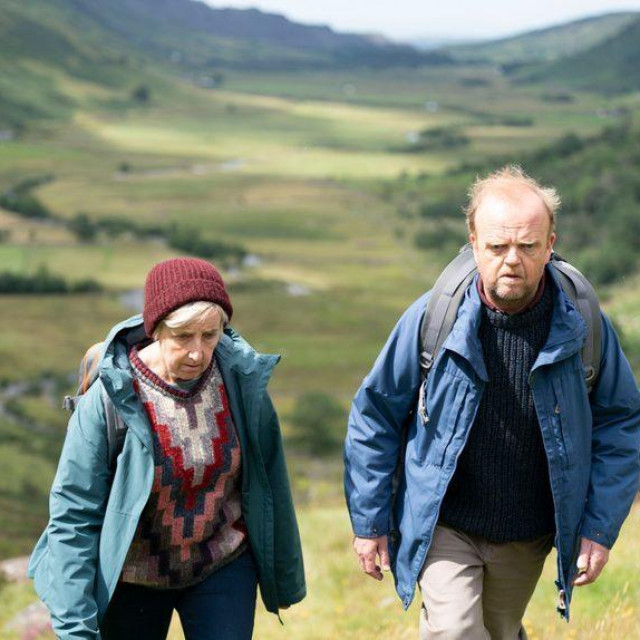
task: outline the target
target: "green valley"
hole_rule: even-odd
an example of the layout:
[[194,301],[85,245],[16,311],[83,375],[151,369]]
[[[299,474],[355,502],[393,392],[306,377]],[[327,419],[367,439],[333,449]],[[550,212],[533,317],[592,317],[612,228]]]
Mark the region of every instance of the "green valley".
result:
[[[595,49],[614,56],[601,86],[570,83],[562,57],[542,64],[559,78],[552,87],[524,66],[511,74],[496,68],[496,59],[456,62],[448,51],[426,57],[411,50],[333,39],[302,50],[294,38],[287,47],[253,36],[197,31],[186,19],[173,30],[144,32],[148,0],[117,0],[132,18],[120,32],[114,26],[115,9],[105,2],[96,16],[85,1],[23,2],[0,0],[0,34],[6,44],[0,53],[0,460],[0,559],[29,553],[47,518],[47,497],[68,419],[59,405],[61,396],[72,390],[77,363],[88,346],[102,339],[112,324],[138,311],[145,274],[154,263],[177,254],[202,255],[223,268],[235,307],[234,326],[259,350],[283,355],[271,388],[280,414],[307,555],[312,598],[285,614],[285,633],[297,638],[415,637],[416,610],[403,618],[389,576],[384,585],[368,584],[356,569],[342,496],[340,444],[350,400],[402,310],[430,285],[465,237],[461,206],[472,178],[511,161],[559,188],[564,200],[559,222],[560,250],[598,284],[604,306],[619,327],[636,373],[640,374],[640,279],[637,256],[640,233],[640,102],[622,74],[610,92],[617,52],[601,42],[624,35],[624,50],[638,49],[632,18],[610,20],[597,43],[585,36],[584,69],[590,69]],[[640,590],[632,578],[638,570],[639,511],[637,506],[603,584],[580,592],[570,631],[555,619],[551,566],[532,604],[527,624],[531,638],[631,638],[640,623]],[[301,440],[305,411],[311,415],[316,407],[338,407],[321,455],[313,455]],[[30,585],[0,585],[0,628],[35,598]],[[260,613],[257,635],[268,640],[283,635],[278,622]],[[363,603],[379,602],[380,617],[368,616]]]

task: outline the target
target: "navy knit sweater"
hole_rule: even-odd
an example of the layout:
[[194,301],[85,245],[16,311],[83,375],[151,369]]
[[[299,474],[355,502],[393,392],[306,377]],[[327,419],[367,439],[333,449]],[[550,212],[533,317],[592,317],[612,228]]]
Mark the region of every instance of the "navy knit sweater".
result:
[[553,301],[551,287],[546,287],[540,301],[531,309],[519,314],[506,315],[482,305],[482,316],[479,334],[489,378],[474,423],[443,502],[440,517],[442,523],[495,542],[503,542],[532,539],[554,531],[554,511],[545,451],[528,381],[530,371],[549,334]]

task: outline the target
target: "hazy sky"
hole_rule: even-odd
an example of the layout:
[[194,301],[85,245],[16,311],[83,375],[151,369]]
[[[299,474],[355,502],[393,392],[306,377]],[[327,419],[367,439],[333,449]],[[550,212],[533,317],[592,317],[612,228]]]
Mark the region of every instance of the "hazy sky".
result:
[[283,14],[295,21],[314,24],[326,24],[340,31],[365,32],[376,32],[395,38],[433,37],[490,38],[509,35],[587,16],[616,11],[633,10],[640,11],[640,0],[536,0],[520,3],[509,0],[333,0],[204,0],[216,7],[257,8],[269,12]]

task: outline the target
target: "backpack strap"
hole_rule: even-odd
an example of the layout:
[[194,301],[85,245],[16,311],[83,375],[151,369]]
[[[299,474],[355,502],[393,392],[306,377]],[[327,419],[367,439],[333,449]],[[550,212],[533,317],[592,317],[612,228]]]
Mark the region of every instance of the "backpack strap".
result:
[[[438,278],[431,292],[420,327],[420,339],[421,343],[420,364],[423,383],[428,376],[443,342],[449,334],[457,318],[457,313],[466,290],[477,272],[473,252],[470,245],[466,244],[461,248],[459,253],[447,266]],[[587,389],[590,394],[599,375],[602,333],[599,302],[595,290],[583,274],[555,252],[551,256],[551,263],[558,273],[562,288],[576,306],[587,327],[587,334],[581,355]],[[424,383],[421,387],[421,395],[424,388]],[[422,409],[422,396],[419,403]]]
[[78,387],[76,392],[78,397],[86,393],[90,386],[95,382],[98,377],[98,370],[104,347],[104,342],[98,342],[89,347],[85,353],[79,364],[78,373]]
[[[104,342],[99,342],[88,348],[79,364],[78,373],[78,387],[75,396],[65,396],[62,404],[63,408],[71,412],[75,411],[80,399],[99,378],[99,366],[104,348]],[[101,397],[105,412],[108,449],[108,464],[111,471],[115,470],[117,457],[122,449],[127,430],[127,426],[116,410],[101,381]]]
[[108,461],[109,467],[112,471],[116,469],[117,458],[122,449],[127,430],[127,426],[115,409],[113,402],[106,391],[105,387],[101,383],[101,395],[105,413],[108,448]]
[[588,393],[591,393],[600,371],[602,330],[599,301],[593,287],[581,272],[554,252],[551,258],[551,262],[559,275],[562,288],[575,305],[587,326],[587,335],[582,350],[582,361]]
[[[105,413],[108,450],[108,465],[111,471],[115,470],[117,458],[123,447],[124,441],[128,427],[116,410],[112,401],[108,395],[103,385],[101,383],[101,397]],[[72,396],[65,396],[62,403],[62,408],[72,413],[75,411],[83,394]]]
[[457,313],[463,297],[477,270],[473,253],[468,243],[460,249],[459,253],[447,266],[438,278],[431,292],[422,321],[420,331],[422,350],[420,354],[420,365],[423,380],[428,376],[440,348],[450,332],[457,317]]

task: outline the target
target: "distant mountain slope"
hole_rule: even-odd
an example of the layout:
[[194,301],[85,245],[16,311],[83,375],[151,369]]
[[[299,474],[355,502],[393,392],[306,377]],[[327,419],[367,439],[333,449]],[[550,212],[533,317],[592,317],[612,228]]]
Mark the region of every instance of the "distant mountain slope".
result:
[[[297,24],[280,15],[268,14],[257,10],[215,9],[197,0],[32,0],[27,3],[14,0],[3,0],[0,9],[0,25],[5,11],[19,15],[46,30],[63,31],[72,41],[101,46],[108,44],[122,47],[157,61],[191,67],[218,65],[255,68],[283,68],[313,66],[374,66],[415,65],[446,58],[441,54],[424,54],[409,46],[395,44],[376,38],[335,32],[324,26],[310,26]],[[23,41],[23,47],[28,48],[28,41]]]
[[281,16],[253,10],[215,9],[195,0],[0,0],[0,118],[0,126],[16,126],[35,117],[69,116],[76,99],[60,81],[65,76],[83,80],[111,89],[130,89],[137,84],[146,83],[150,72],[170,83],[175,76],[210,74],[222,68],[274,69],[339,68],[409,66],[448,62],[448,58],[438,53],[423,53],[409,46],[400,46],[378,38],[336,33],[327,27],[299,25]]
[[463,45],[445,48],[444,51],[455,59],[473,61],[483,60],[499,64],[512,64],[551,61],[575,55],[601,43],[616,35],[640,16],[639,12],[623,12],[588,18],[504,39],[471,45]]
[[518,80],[524,82],[537,81],[564,87],[570,87],[613,94],[640,90],[640,16],[617,34],[584,52],[554,62],[516,70],[515,75]]

